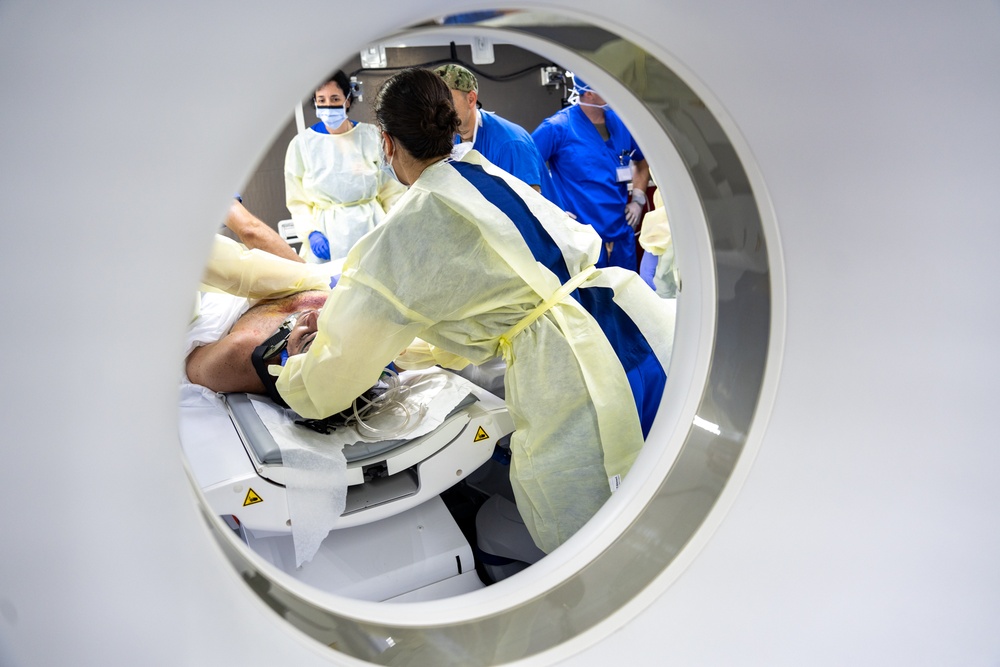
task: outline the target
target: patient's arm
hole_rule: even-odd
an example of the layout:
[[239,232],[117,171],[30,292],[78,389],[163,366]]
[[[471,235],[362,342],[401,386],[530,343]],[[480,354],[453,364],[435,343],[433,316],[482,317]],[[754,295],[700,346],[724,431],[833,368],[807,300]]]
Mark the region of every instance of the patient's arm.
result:
[[284,239],[273,229],[248,211],[241,203],[234,200],[228,212],[225,224],[233,232],[248,249],[259,249],[281,257],[299,262],[305,262]]
[[251,351],[262,341],[261,333],[254,330],[234,330],[218,341],[197,348],[188,355],[186,362],[186,372],[189,380],[217,392],[246,392],[262,394],[266,391],[250,362]]

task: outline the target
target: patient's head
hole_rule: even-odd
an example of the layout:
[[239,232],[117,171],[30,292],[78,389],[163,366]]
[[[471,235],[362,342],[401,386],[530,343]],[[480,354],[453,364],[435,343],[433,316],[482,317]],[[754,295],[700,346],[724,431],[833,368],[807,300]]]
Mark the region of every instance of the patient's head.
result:
[[282,363],[282,356],[292,356],[307,351],[316,334],[318,314],[329,293],[320,291],[309,291],[278,299],[264,301],[249,309],[221,339],[196,348],[189,354],[186,363],[186,372],[190,381],[218,392],[243,392],[271,394],[263,377],[269,365]]
[[314,339],[317,331],[317,323],[319,311],[314,308],[293,313],[283,320],[282,324],[264,342],[261,347],[264,347],[263,358],[273,363],[281,363],[289,357],[306,352]]
[[277,402],[284,404],[275,387],[275,376],[269,372],[269,367],[275,365],[284,365],[289,357],[307,352],[316,336],[319,311],[314,308],[292,313],[285,318],[275,331],[251,352],[251,362],[268,395]]

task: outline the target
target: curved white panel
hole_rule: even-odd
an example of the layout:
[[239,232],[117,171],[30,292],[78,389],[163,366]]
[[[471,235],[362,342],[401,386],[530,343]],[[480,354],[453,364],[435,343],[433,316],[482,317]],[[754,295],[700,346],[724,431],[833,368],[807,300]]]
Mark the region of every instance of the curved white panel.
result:
[[[673,2],[664,4],[549,1],[545,7],[581,11],[663,55],[734,125],[739,149],[759,168],[778,230],[787,289],[785,345],[776,359],[770,420],[754,420],[749,437],[761,445],[742,490],[714,534],[678,557],[687,570],[669,586],[654,583],[594,630],[535,659],[542,664],[572,655],[571,664],[635,663],[794,664],[822,662],[987,663],[1000,653],[993,622],[1000,610],[995,562],[1000,561],[1000,537],[994,528],[1000,456],[988,418],[997,375],[994,249],[998,244],[1000,118],[1000,13],[995,2],[805,9],[798,3]],[[0,133],[5,341],[11,352],[4,371],[0,553],[0,664],[357,664],[290,629],[230,568],[213,541],[190,492],[177,447],[175,396],[182,331],[209,239],[232,193],[287,115],[288,101],[367,40],[446,11],[431,2],[338,4],[335,17],[326,1],[249,8],[243,3],[0,5]]]

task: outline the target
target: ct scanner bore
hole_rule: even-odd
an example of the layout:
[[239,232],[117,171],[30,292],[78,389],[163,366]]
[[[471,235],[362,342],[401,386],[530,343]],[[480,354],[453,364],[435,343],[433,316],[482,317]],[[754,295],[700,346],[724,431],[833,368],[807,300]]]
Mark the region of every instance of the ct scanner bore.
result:
[[[1000,228],[996,226],[1000,99],[994,71],[1000,56],[1000,12],[995,2],[822,7],[780,2],[746,7],[729,2],[615,3],[545,3],[608,25],[629,25],[636,42],[701,85],[739,125],[737,152],[761,167],[779,224],[788,302],[780,379],[764,374],[764,392],[775,392],[768,424],[753,419],[750,438],[764,438],[750,476],[711,539],[678,554],[687,569],[668,586],[649,585],[604,622],[526,662],[571,663],[791,664],[820,663],[992,664],[1000,653],[995,631],[1000,538],[991,527],[1000,497],[990,402],[997,374],[992,266]],[[436,3],[417,0],[402,7],[374,2],[339,8],[340,40],[332,45],[328,26],[304,18],[330,9],[324,2],[258,7],[225,3],[0,5],[0,142],[5,168],[0,205],[8,224],[2,264],[9,349],[3,405],[5,475],[0,553],[0,664],[360,664],[289,629],[234,575],[200,522],[176,453],[173,355],[195,280],[212,226],[260,145],[246,140],[256,127],[277,127],[294,97],[316,77],[302,69],[303,54],[333,62],[371,39],[440,12]],[[38,117],[54,96],[67,101],[56,124]],[[452,610],[425,608],[427,623],[447,622]],[[265,80],[273,94],[245,104]]]
[[[763,187],[758,177],[754,186],[733,142],[699,95],[665,64],[640,47],[600,27],[577,21],[553,25],[551,18],[540,14],[514,13],[511,28],[465,28],[463,33],[521,45],[573,68],[613,101],[634,96],[639,104],[615,104],[638,139],[671,203],[671,218],[690,231],[680,231],[677,254],[683,259],[688,242],[703,252],[687,251],[702,260],[680,270],[691,269],[678,320],[682,322],[674,349],[690,358],[673,369],[665,403],[682,406],[688,394],[700,399],[693,412],[665,409],[650,440],[679,430],[677,450],[649,444],[628,482],[647,489],[617,494],[600,515],[564,547],[509,583],[472,594],[485,601],[472,604],[454,603],[458,611],[446,623],[422,624],[413,610],[355,604],[304,588],[251,555],[219,520],[212,523],[228,556],[254,591],[282,617],[316,640],[354,657],[387,665],[405,656],[408,665],[435,665],[456,662],[467,665],[505,663],[548,651],[602,622],[662,575],[712,511],[725,511],[718,502],[742,453],[761,394],[767,357],[772,344],[772,285],[775,278],[754,190]],[[463,28],[422,28],[391,37],[393,42],[438,38],[444,43]],[[697,376],[696,349],[702,354],[708,378]],[[512,636],[529,637],[528,641],[511,641]],[[628,578],[618,575],[627,563]]]

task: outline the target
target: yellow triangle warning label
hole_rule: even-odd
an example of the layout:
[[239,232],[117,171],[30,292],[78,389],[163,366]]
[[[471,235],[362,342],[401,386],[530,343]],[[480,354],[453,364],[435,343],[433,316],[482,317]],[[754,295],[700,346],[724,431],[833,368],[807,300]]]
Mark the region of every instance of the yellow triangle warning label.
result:
[[243,505],[244,507],[247,506],[263,502],[263,499],[251,488],[250,488],[245,498]]
[[474,439],[474,442],[479,442],[483,440],[489,439],[490,437],[480,425]]

